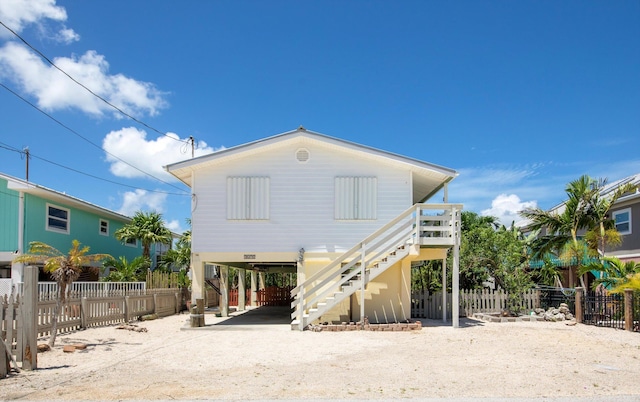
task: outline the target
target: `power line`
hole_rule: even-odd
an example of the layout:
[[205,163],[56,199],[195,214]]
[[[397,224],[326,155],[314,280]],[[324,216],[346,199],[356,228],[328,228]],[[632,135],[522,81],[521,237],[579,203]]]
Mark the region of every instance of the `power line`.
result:
[[[81,171],[35,155],[31,152],[29,152],[29,156],[43,161],[51,164],[74,172],[80,174],[99,180],[121,186],[136,189],[140,189],[148,192],[164,194],[171,195],[176,195],[185,196],[190,194],[182,193],[176,193],[164,191],[147,189],[136,186],[129,185],[103,178],[93,175]],[[25,151],[20,150],[7,144],[0,142],[0,148],[2,148],[24,155]]]
[[40,51],[28,42],[17,33],[2,22],[0,20],[0,24],[36,53],[43,59],[70,79],[75,83],[83,88],[91,94],[102,101],[109,106],[128,118],[149,129],[159,134],[180,142],[188,144],[190,140],[177,139],[153,127],[129,114],[96,93],[73,77],[54,63],[45,55]]
[[105,150],[101,147],[55,118],[41,109],[0,82],[0,86],[2,87],[20,99],[64,128],[87,142],[102,151],[125,164],[138,171],[158,181],[181,191],[186,192],[186,191],[176,186],[150,174],[131,164],[117,156]]

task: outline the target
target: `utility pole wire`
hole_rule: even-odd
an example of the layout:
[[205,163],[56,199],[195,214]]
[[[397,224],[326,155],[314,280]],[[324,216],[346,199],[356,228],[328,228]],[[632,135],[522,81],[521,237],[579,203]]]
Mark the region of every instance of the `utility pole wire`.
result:
[[143,126],[159,134],[183,143],[187,143],[188,142],[181,139],[177,139],[151,126],[127,113],[90,89],[63,70],[54,63],[46,56],[0,20],[0,24],[36,53],[48,63],[66,76],[78,85],[103,102],[123,115]]
[[105,150],[100,146],[96,144],[76,131],[67,126],[63,123],[44,111],[39,108],[35,105],[9,88],[0,81],[0,87],[4,88],[15,96],[52,120],[64,128],[82,139],[95,147],[123,163],[145,175],[150,177],[160,182],[170,186],[181,191],[186,192],[185,190],[178,187],[161,179],[150,174],[131,164],[119,157]]

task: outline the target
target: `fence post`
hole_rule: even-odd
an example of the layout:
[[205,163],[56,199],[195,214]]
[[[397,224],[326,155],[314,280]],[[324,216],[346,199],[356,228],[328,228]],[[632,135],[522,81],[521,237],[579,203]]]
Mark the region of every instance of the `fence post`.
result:
[[625,322],[624,329],[628,331],[633,331],[633,289],[624,289],[624,308]]
[[81,328],[85,329],[88,328],[88,319],[90,315],[88,310],[88,308],[89,310],[87,297],[86,296],[81,298],[80,315],[81,317]]
[[153,297],[153,313],[156,314],[157,314],[157,293],[154,292]]
[[124,297],[125,322],[128,323],[129,323],[130,319],[130,300],[128,295]]
[[[181,299],[180,294],[181,293],[177,292],[175,294],[175,306],[174,313],[177,314],[180,312],[181,306]],[[206,298],[206,293],[207,292],[204,292],[205,294],[204,294]]]
[[575,318],[577,323],[582,323],[583,321],[583,292],[584,288],[580,287],[576,287],[575,290]]
[[38,278],[38,267],[32,266],[28,266],[24,268],[24,285],[21,309],[23,324],[22,330],[23,338],[23,351],[22,368],[26,370],[32,370],[37,369],[37,322]]

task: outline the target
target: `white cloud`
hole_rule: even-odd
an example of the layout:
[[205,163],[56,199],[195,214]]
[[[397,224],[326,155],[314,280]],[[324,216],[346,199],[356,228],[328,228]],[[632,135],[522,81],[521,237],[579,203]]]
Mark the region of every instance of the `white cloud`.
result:
[[[111,155],[116,155],[121,159],[135,166],[139,169],[164,180],[174,180],[176,179],[164,170],[163,166],[191,157],[191,146],[185,143],[186,139],[181,139],[176,133],[169,133],[165,136],[161,136],[154,139],[147,140],[145,131],[139,130],[133,127],[127,127],[107,134],[103,141],[103,149],[107,152],[106,159],[111,165],[110,170],[115,176],[130,178],[146,177],[143,173],[115,158]],[[196,145],[194,155],[199,156],[215,151],[204,142],[200,141]]]
[[69,28],[64,28],[60,30],[56,36],[56,40],[63,43],[68,44],[79,40],[80,36],[73,30]]
[[[17,32],[22,31],[27,25],[36,24],[45,19],[49,19],[61,22],[66,21],[67,17],[66,11],[63,7],[57,6],[55,0],[2,0],[0,3],[0,20],[4,22],[7,26]],[[11,36],[11,33],[4,29],[0,29],[0,37],[4,37]]]
[[164,225],[170,230],[175,233],[181,234],[186,230],[181,227],[181,226],[178,220],[175,219],[164,223],[166,224]]
[[[118,117],[122,117],[106,104],[75,83],[62,73],[43,61],[26,47],[10,41],[0,48],[0,75],[20,84],[26,92],[36,97],[41,108],[48,110],[57,110],[76,108],[92,115],[100,116],[107,111],[113,113]],[[99,95],[128,113],[134,115],[146,114],[155,115],[162,108],[167,106],[162,94],[153,84],[134,80],[121,74],[112,75],[108,74],[109,65],[103,56],[94,51],[87,51],[83,56],[69,58],[63,57],[55,58],[53,62],[72,77]]]
[[151,211],[161,213],[164,211],[164,206],[166,201],[167,195],[163,193],[155,193],[140,189],[136,189],[135,191],[130,191],[126,192],[122,195],[123,203],[121,207],[117,212],[127,216],[133,216],[138,211]]
[[522,201],[516,194],[499,194],[491,203],[491,208],[480,211],[482,216],[493,216],[497,218],[501,224],[510,227],[513,222],[517,222],[522,220],[522,218],[519,214],[520,211],[527,208],[533,208],[537,207],[536,201]]

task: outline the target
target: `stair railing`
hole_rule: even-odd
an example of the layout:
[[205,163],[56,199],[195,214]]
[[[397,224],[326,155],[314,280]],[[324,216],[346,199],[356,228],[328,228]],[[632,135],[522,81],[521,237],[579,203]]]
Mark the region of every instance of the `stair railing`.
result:
[[[301,284],[291,290],[292,301],[291,306],[293,310],[292,319],[298,318],[300,326],[304,326],[304,315],[307,309],[323,298],[350,281],[357,275],[361,275],[361,281],[357,284],[363,288],[369,282],[365,271],[382,256],[387,255],[400,246],[409,244],[424,245],[453,245],[455,233],[459,228],[461,204],[415,204],[334,260],[325,267],[308,278]],[[441,210],[439,215],[428,215],[423,212]],[[342,276],[351,269],[348,275]]]

